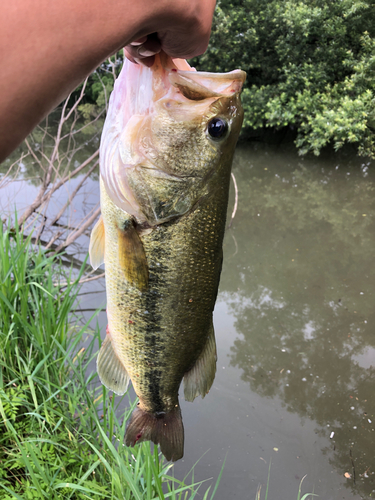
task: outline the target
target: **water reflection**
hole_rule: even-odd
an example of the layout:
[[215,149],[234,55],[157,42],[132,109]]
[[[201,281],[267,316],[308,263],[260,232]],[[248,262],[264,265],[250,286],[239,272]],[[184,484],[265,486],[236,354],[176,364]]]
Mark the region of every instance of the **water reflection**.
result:
[[375,488],[375,459],[373,451],[375,440],[375,412],[373,395],[375,390],[375,307],[374,251],[375,247],[374,202],[375,174],[366,162],[329,155],[322,159],[307,158],[293,165],[287,154],[279,158],[277,150],[256,146],[239,149],[235,172],[239,189],[239,209],[233,225],[233,238],[226,237],[224,266],[230,268],[230,273],[224,269],[220,292],[236,320],[235,326],[239,335],[230,350],[230,364],[242,370],[242,379],[248,383],[252,391],[269,398],[277,396],[289,411],[318,422],[318,434],[331,437],[330,444],[324,452],[333,449],[331,463],[341,474],[348,473],[347,487],[367,498]]

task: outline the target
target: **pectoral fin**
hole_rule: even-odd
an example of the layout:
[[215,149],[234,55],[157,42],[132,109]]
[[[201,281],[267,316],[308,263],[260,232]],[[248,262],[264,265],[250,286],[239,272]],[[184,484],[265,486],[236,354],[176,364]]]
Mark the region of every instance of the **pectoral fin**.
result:
[[103,385],[117,394],[122,396],[126,391],[130,380],[127,371],[114,351],[110,335],[108,333],[102,345],[97,358],[97,369],[99,377]]
[[92,230],[90,240],[89,250],[90,260],[92,267],[96,270],[100,265],[104,263],[105,232],[104,225],[102,215],[99,219]]
[[185,373],[184,378],[184,396],[186,401],[192,401],[200,394],[203,399],[209,391],[215,378],[216,368],[216,361],[217,357],[216,350],[216,345],[213,324],[211,324],[206,344],[192,369]]
[[133,286],[136,287],[143,292],[147,290],[148,286],[148,267],[147,260],[143,244],[138,233],[135,228],[131,219],[126,221],[124,228],[118,229],[119,247],[119,258],[120,266],[123,270],[127,281]]

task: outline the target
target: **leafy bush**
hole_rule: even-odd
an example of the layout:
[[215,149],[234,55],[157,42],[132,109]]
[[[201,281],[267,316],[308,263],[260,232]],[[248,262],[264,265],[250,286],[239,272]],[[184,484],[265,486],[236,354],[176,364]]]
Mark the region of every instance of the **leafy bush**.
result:
[[320,149],[332,141],[336,150],[346,143],[355,143],[359,153],[375,158],[375,10],[372,0],[284,0],[220,0],[216,9],[210,45],[206,53],[192,62],[198,69],[206,71],[229,71],[239,67],[247,72],[248,76],[242,97],[245,110],[245,127],[254,129],[265,127],[281,128],[287,126],[297,128],[296,143],[302,154],[311,151],[319,155]]

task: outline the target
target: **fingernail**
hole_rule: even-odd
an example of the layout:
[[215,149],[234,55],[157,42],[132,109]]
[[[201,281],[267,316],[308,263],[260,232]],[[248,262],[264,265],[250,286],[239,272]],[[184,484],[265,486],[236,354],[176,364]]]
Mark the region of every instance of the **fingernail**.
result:
[[154,51],[148,50],[150,49],[141,48],[138,50],[138,54],[143,57],[150,57],[155,55],[160,52],[160,50]]
[[130,45],[134,46],[138,46],[144,44],[147,40],[147,36],[140,38],[130,43]]

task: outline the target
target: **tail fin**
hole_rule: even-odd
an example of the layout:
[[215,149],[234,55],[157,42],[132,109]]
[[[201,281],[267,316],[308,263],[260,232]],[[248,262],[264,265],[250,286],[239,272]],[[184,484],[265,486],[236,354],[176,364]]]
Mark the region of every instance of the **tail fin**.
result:
[[136,407],[132,414],[126,430],[125,439],[126,446],[133,446],[138,442],[149,440],[156,444],[160,444],[161,451],[168,461],[176,461],[183,457],[184,445],[184,431],[180,408],[178,407],[173,411],[165,413],[153,414]]

